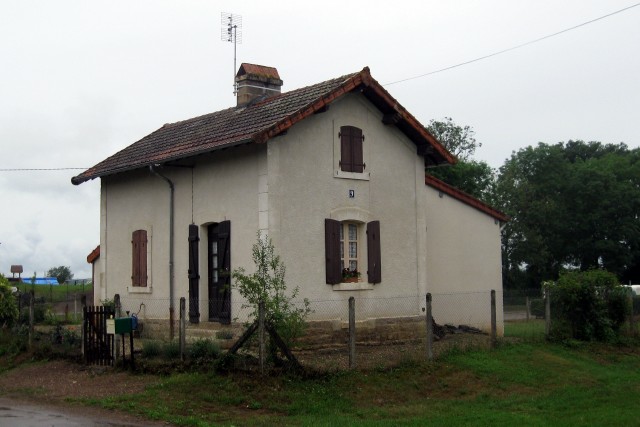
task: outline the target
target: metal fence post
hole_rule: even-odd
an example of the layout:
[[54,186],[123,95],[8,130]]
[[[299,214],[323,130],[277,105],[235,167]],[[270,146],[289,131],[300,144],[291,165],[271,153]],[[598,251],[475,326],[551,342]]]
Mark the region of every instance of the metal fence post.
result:
[[81,346],[81,353],[83,357],[83,360],[86,357],[85,352],[85,341],[86,333],[85,328],[86,330],[86,324],[88,320],[86,318],[86,296],[84,295],[82,296],[81,297],[81,304],[83,316],[82,317],[81,340],[82,341]]
[[356,366],[356,358],[355,354],[356,350],[356,342],[355,309],[355,299],[353,296],[348,299],[349,319],[349,368],[353,370]]
[[633,294],[634,296],[633,290],[629,288],[628,293],[629,316],[629,324],[630,332],[631,336],[636,336],[636,325],[634,315]]
[[496,308],[496,292],[492,288],[491,293],[491,348],[496,348],[497,344],[497,331]]
[[550,298],[550,289],[548,285],[545,285],[544,289],[545,309],[545,337],[548,339],[550,335],[551,327],[551,321]]
[[180,326],[179,330],[180,350],[180,354],[181,360],[185,361],[186,337],[186,301],[185,297],[180,297]]
[[432,305],[432,297],[431,293],[426,293],[426,330],[427,360],[432,361],[434,356],[433,353],[433,328]]
[[258,308],[258,330],[259,352],[259,359],[260,371],[261,375],[264,375],[265,365],[265,306],[264,301],[260,301]]
[[34,308],[35,302],[35,294],[33,288],[30,292],[29,309],[29,325],[28,344],[30,351],[32,348],[34,329],[34,322],[35,312]]
[[[114,318],[121,318],[121,303],[119,294],[114,294]],[[115,334],[114,336],[113,357],[114,365],[117,363],[120,352],[120,341]]]

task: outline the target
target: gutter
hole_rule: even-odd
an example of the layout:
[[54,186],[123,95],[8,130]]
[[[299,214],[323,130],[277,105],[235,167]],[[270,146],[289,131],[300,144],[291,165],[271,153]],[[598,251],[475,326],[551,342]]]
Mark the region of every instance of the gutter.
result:
[[167,177],[156,171],[153,164],[149,166],[150,172],[166,181],[170,188],[170,202],[169,219],[170,217],[169,232],[169,293],[170,305],[169,309],[170,319],[170,339],[174,340],[174,324],[175,318],[174,295],[174,199],[175,187],[173,182]]

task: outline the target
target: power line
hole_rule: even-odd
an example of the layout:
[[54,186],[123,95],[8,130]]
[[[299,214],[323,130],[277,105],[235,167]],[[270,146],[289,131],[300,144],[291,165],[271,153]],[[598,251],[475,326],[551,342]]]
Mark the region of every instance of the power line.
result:
[[62,167],[60,168],[0,168],[0,172],[9,172],[32,171],[53,171],[74,170],[86,170],[90,168],[84,167]]
[[467,61],[433,71],[423,74],[383,84],[383,86],[391,85],[403,82],[428,76],[445,71],[473,63],[517,49],[527,46],[558,35],[562,34],[598,21],[626,11],[635,7],[640,6],[640,2],[624,8],[574,26],[521,44],[505,49]]

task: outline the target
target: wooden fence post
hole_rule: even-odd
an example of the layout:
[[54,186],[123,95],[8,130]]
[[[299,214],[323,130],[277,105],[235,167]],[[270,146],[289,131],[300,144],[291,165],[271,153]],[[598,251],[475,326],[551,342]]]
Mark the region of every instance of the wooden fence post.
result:
[[545,285],[544,289],[545,309],[545,337],[548,339],[550,335],[551,327],[551,321],[550,298],[550,289],[548,285]]
[[265,306],[264,301],[260,301],[258,309],[258,330],[259,352],[259,359],[260,371],[261,375],[264,375],[265,367],[265,310]]
[[432,305],[432,297],[431,293],[426,293],[426,324],[427,358],[428,361],[432,361],[434,357],[433,352],[433,328]]
[[348,299],[349,319],[349,369],[355,369],[356,365],[356,354],[355,356],[356,348],[356,336],[355,313],[355,299],[353,296]]
[[497,344],[497,330],[496,307],[496,294],[495,290],[491,290],[491,344],[491,348],[496,348]]
[[526,321],[529,322],[530,320],[531,306],[531,302],[529,296],[526,296],[525,302],[526,308]]
[[186,301],[185,297],[180,297],[180,323],[179,334],[180,334],[179,338],[180,344],[180,356],[182,361],[186,360],[185,359],[186,339]]

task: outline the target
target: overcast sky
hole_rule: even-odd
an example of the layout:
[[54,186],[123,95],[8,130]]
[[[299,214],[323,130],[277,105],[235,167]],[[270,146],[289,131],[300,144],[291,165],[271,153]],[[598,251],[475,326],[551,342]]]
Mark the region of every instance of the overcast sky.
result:
[[[561,31],[636,4],[633,0],[392,1],[174,1],[0,0],[0,169],[25,168],[88,168],[165,124],[233,106],[233,44],[221,41],[221,11],[242,15],[242,42],[237,49],[238,61],[277,67],[287,91],[370,67],[373,76],[423,124],[450,116],[456,123],[473,127],[482,146],[475,158],[498,168],[512,152],[529,145],[580,139],[640,146],[640,6],[530,45],[447,71],[395,84],[386,84],[459,64]],[[44,171],[4,171],[0,171],[0,272],[9,275],[10,264],[23,264],[26,276],[43,275],[52,266],[69,265],[77,278],[89,278],[92,272],[85,258],[99,243],[99,180],[73,186],[69,179],[82,170]]]

